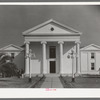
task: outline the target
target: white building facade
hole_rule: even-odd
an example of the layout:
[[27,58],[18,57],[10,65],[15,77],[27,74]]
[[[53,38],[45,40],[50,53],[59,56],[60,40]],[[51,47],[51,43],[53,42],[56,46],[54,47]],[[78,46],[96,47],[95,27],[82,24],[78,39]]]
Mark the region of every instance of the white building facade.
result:
[[[81,33],[73,29],[58,22],[51,19],[51,20],[45,22],[30,29],[23,32],[24,40],[24,45],[21,47],[11,44],[0,49],[0,53],[4,53],[11,56],[14,56],[14,62],[17,66],[19,69],[23,69],[25,72],[25,76],[28,76],[31,72],[31,75],[44,74],[59,74],[72,75],[73,72],[75,75],[84,74],[100,74],[100,46],[98,46],[94,44],[89,45],[80,49],[80,39]],[[24,46],[25,44],[25,48]]]
[[[25,75],[28,75],[31,70],[31,74],[72,74],[72,65],[74,65],[74,72],[78,74],[80,74],[80,37],[81,33],[75,30],[60,23],[51,19],[51,20],[45,22],[39,25],[24,32],[23,32],[25,47]],[[69,58],[68,56],[71,52],[72,48],[73,49],[75,54],[74,61],[75,62],[72,62],[72,58]],[[30,54],[31,52],[31,56],[30,58]],[[75,64],[72,64],[73,63]]]
[[0,49],[0,53],[3,53],[10,56],[16,57],[16,56],[24,49],[20,47],[13,44],[9,44],[11,45],[8,45]]
[[[17,65],[18,69],[23,69],[24,70],[25,63],[24,65],[25,62],[24,59],[25,54],[24,56],[24,49],[22,47],[14,45],[15,44],[11,44],[9,45],[8,45],[0,49],[0,53],[2,54],[2,53],[4,54],[0,57],[0,61],[4,56],[9,56],[13,58],[13,62]],[[8,62],[8,61],[7,60],[7,62]]]
[[96,44],[92,44],[90,45],[89,45],[85,47],[80,49],[81,55],[81,74],[99,74],[100,70],[100,46],[94,45]]

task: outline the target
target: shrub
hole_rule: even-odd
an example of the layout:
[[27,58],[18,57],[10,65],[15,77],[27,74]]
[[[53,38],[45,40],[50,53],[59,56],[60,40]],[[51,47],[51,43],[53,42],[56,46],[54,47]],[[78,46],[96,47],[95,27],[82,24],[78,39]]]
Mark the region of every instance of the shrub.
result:
[[18,70],[15,64],[11,62],[7,62],[9,63],[5,63],[1,65],[0,66],[0,72],[2,73],[2,77],[7,77],[16,76],[17,74],[17,70]]
[[[14,76],[18,76],[19,79],[22,73],[23,75],[23,70],[21,69],[20,71],[14,63],[13,60],[14,58],[10,56],[5,54],[6,53],[0,53],[0,73],[2,73],[2,77],[9,77]],[[8,61],[10,62],[7,62]]]

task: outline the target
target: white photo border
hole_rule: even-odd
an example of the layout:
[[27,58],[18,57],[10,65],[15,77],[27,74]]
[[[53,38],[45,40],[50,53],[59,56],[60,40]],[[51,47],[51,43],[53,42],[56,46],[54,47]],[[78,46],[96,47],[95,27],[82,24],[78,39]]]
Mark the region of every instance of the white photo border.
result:
[[[21,88],[23,89],[19,88],[0,88],[0,98],[100,98],[100,89],[96,88],[73,88],[75,89],[69,88],[71,89],[67,88],[62,89],[58,88],[48,88],[52,90],[48,91],[47,90],[46,88],[41,89],[33,88],[35,89],[31,88]],[[100,2],[0,2],[0,6],[3,5],[77,5],[75,6],[80,5],[100,5]]]

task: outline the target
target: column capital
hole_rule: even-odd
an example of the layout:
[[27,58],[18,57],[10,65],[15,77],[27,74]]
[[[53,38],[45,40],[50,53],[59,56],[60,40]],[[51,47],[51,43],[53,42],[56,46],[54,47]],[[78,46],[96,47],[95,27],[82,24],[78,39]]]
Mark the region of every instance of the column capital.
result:
[[81,42],[79,41],[75,41],[75,44],[81,44]]
[[45,41],[41,41],[41,44],[47,44],[47,42]]
[[30,42],[28,41],[24,41],[24,44],[30,44]]
[[58,44],[64,44],[64,42],[62,41],[58,41]]

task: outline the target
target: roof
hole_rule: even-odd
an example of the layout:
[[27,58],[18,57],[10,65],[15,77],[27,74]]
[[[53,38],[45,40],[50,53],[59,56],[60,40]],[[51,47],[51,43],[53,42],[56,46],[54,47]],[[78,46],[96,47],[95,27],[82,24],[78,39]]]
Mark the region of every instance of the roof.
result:
[[[81,32],[78,31],[72,28],[58,22],[52,19],[51,19],[47,21],[34,27],[23,32],[24,37],[26,35],[81,35]],[[53,31],[49,29],[52,28],[54,27]],[[57,31],[58,30],[60,31]]]
[[90,44],[90,45],[84,47],[80,49],[81,51],[94,50],[100,50],[100,46],[94,44]]
[[11,50],[16,51],[22,51],[24,49],[20,47],[13,44],[9,44],[11,45],[8,45],[0,49],[0,51],[13,51]]

